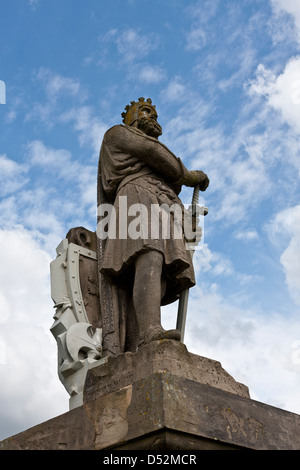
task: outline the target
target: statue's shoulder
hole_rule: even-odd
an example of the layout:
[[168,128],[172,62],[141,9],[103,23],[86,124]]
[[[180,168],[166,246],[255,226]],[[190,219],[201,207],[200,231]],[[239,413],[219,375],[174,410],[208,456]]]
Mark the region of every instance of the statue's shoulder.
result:
[[104,140],[108,145],[113,144],[118,144],[122,145],[125,141],[126,143],[131,142],[137,139],[139,140],[141,139],[144,141],[150,141],[156,145],[164,147],[168,152],[172,153],[166,146],[157,139],[146,134],[138,128],[121,124],[112,126],[110,129],[108,129],[104,135]]
[[125,133],[133,134],[156,141],[157,140],[143,133],[140,129],[126,125],[120,124],[118,124],[113,126],[106,131],[105,135],[121,133],[119,134],[127,134]]
[[118,125],[115,125],[111,127],[106,131],[104,135],[109,135],[113,133],[117,133],[122,129],[126,127],[127,126],[125,126],[121,124],[116,124]]
[[116,125],[115,125],[110,128],[104,133],[103,138],[102,147],[107,145],[109,146],[115,144],[119,144],[117,143],[123,140],[124,140],[124,130],[125,126],[120,124]]
[[119,136],[124,136],[125,135],[131,131],[130,127],[122,124],[118,124],[113,126],[106,131],[104,135],[104,138],[109,139],[114,138],[114,139],[118,137]]
[[104,136],[104,140],[108,143],[131,140],[135,138],[135,136],[144,139],[150,140],[154,140],[154,139],[146,135],[139,129],[126,125],[120,124],[118,124],[113,126],[105,132]]

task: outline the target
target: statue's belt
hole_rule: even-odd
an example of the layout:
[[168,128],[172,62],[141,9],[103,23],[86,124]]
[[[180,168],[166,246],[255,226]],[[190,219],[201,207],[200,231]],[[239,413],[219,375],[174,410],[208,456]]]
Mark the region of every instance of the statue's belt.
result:
[[152,174],[152,170],[150,169],[143,169],[145,170],[140,170],[139,172],[132,174],[127,175],[121,182],[118,187],[116,193],[117,194],[123,186],[130,182],[134,181],[133,180],[143,176]]

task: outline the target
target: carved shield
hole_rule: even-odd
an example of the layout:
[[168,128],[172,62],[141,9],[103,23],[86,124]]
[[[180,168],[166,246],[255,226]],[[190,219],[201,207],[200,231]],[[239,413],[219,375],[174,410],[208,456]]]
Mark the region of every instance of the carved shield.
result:
[[66,236],[69,243],[69,251],[68,255],[70,268],[70,293],[73,297],[76,306],[85,316],[85,321],[91,324],[94,329],[102,327],[101,320],[99,297],[98,275],[97,264],[96,241],[96,234],[82,227],[71,229]]
[[99,298],[97,263],[97,255],[94,243],[95,234],[81,227],[71,230],[57,248],[57,258],[51,262],[51,293],[56,311],[51,331],[57,341],[58,349],[58,373],[61,381],[71,396],[82,394],[86,371],[90,364],[101,359],[102,353],[102,334]]

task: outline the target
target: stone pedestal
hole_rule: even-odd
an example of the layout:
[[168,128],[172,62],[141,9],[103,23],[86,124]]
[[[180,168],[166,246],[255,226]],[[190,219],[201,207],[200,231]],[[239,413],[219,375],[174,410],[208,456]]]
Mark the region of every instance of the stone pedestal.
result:
[[137,353],[126,353],[117,357],[109,358],[106,363],[89,369],[84,392],[84,401],[83,405],[26,431],[0,442],[1,449],[17,449],[120,450],[181,450],[188,451],[221,449],[244,450],[252,449],[263,450],[289,450],[300,449],[300,416],[250,399],[247,387],[235,381],[221,366],[218,362],[189,353],[184,345],[176,341],[163,340],[152,343],[139,349]]

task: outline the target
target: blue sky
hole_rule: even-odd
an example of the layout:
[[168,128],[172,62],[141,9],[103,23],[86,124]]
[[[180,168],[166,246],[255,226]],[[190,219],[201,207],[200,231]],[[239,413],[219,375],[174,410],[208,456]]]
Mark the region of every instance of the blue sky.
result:
[[[225,370],[249,387],[252,398],[299,414],[300,356],[300,139],[300,4],[298,0],[189,0],[63,0],[12,0],[2,2],[0,21],[0,79],[5,85],[5,102],[0,91],[0,306],[0,438],[4,438],[68,410],[68,397],[56,374],[56,342],[49,331],[54,311],[50,296],[49,263],[55,256],[56,247],[71,227],[82,226],[96,230],[96,181],[99,150],[104,131],[119,122],[125,105],[141,96],[150,97],[156,105],[163,134],[160,139],[191,169],[201,169],[209,175],[211,183],[202,200],[209,208],[204,227],[204,243],[195,256],[197,284],[190,294],[185,343],[190,351],[220,361]],[[177,308],[175,304],[162,309],[165,327],[175,327]],[[190,203],[191,188],[182,191],[182,202]]]

